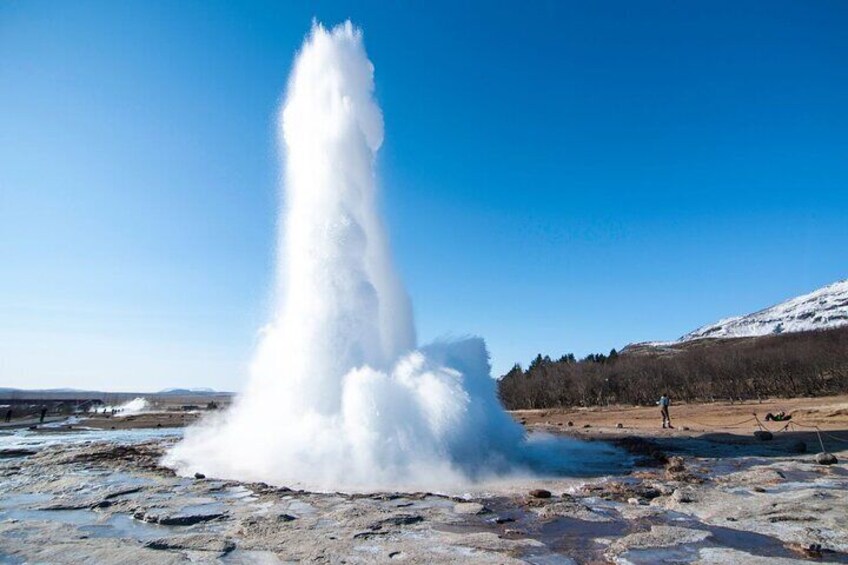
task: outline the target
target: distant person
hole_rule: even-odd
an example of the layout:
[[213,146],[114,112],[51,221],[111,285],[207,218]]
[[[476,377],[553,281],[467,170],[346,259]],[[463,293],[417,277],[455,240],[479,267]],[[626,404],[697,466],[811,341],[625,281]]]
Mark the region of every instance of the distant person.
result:
[[13,409],[9,408],[6,413],[5,418],[5,422],[8,423],[11,421],[12,414],[12,410]]
[[670,419],[669,409],[670,403],[670,398],[665,392],[661,397],[657,403],[661,409],[662,422],[662,426],[665,430],[665,428],[673,429]]
[[40,423],[44,423],[45,418],[47,413],[47,409],[46,407],[42,407],[41,409],[40,416]]

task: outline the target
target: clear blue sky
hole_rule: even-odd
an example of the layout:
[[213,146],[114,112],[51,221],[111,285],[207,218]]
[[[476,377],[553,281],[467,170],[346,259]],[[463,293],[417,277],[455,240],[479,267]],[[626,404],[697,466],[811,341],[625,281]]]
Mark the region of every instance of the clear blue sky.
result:
[[239,389],[270,299],[278,169],[273,120],[293,58],[314,17],[330,26],[348,17],[363,27],[387,127],[379,164],[384,210],[397,262],[412,297],[422,342],[444,335],[480,334],[489,344],[497,374],[537,354],[605,352],[633,341],[674,338],[716,318],[751,311],[848,276],[848,4],[841,2],[466,2],[315,3],[145,2],[0,2],[0,386],[155,390],[173,385]]

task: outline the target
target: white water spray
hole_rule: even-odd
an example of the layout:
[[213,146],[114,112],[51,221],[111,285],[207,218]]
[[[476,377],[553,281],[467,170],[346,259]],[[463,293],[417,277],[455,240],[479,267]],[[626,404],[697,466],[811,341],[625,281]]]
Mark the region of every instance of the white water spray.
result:
[[374,97],[373,66],[366,56],[361,32],[348,22],[329,31],[316,23],[295,62],[279,121],[285,163],[284,200],[278,250],[278,307],[262,338],[245,392],[219,421],[189,429],[184,440],[169,453],[165,462],[184,473],[202,472],[210,476],[330,489],[413,488],[446,488],[513,470],[523,443],[523,430],[500,408],[483,340],[471,339],[416,348],[410,302],[394,270],[376,204],[375,156],[383,141],[383,117]]
[[117,416],[122,417],[139,414],[148,410],[150,406],[148,400],[142,397],[138,397],[117,407]]

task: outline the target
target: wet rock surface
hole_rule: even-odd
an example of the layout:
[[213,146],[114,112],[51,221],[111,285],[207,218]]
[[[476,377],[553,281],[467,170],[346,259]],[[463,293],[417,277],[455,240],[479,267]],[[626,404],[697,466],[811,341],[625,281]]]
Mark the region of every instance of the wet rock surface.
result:
[[522,480],[483,486],[476,492],[448,495],[429,493],[314,493],[283,486],[220,480],[210,477],[179,477],[158,465],[161,457],[174,439],[161,438],[127,444],[102,441],[50,446],[19,457],[0,458],[0,563],[253,563],[316,562],[511,563],[792,563],[810,561],[848,563],[848,471],[844,463],[821,466],[814,456],[778,445],[770,455],[737,455],[733,444],[699,446],[715,456],[693,456],[693,441],[624,438],[629,450],[648,463],[625,475],[584,479]]
[[488,511],[483,504],[475,502],[459,502],[454,505],[454,512],[458,514],[473,515],[482,514]]

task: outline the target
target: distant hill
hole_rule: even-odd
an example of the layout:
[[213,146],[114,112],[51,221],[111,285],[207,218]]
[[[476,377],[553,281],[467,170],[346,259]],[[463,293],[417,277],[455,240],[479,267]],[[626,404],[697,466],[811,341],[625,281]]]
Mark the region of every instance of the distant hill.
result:
[[151,399],[160,396],[175,401],[180,397],[193,398],[212,397],[217,398],[233,396],[234,393],[214,390],[210,388],[172,388],[157,392],[117,392],[75,389],[71,388],[37,389],[22,389],[7,387],[0,387],[0,399],[21,399],[26,398],[35,400],[40,399],[48,400],[87,399],[98,399],[116,402],[142,397]]
[[211,388],[174,388],[164,389],[156,393],[158,395],[183,395],[181,396],[196,394],[216,394],[219,392]]

